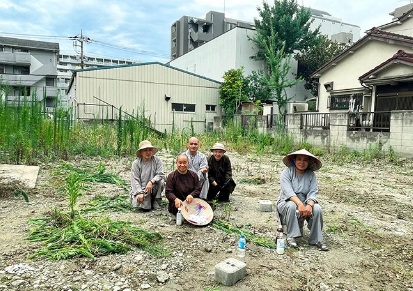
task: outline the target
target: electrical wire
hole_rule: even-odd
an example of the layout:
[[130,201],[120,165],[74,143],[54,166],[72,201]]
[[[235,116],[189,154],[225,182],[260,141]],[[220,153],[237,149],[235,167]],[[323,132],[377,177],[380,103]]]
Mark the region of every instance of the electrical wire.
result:
[[[144,55],[163,58],[164,59],[169,59],[169,55],[164,54],[153,51],[142,50],[140,49],[135,49],[117,45],[96,40],[89,38],[86,39],[89,41],[85,41],[86,43],[95,44],[95,45],[112,49],[128,52],[135,53],[139,55]],[[61,39],[71,41],[76,41],[76,37],[79,35],[72,37],[56,35],[44,35],[28,34],[14,33],[0,32],[0,35],[15,36],[21,36],[34,38],[50,38]],[[94,54],[97,55],[104,56],[101,54]],[[90,53],[91,56],[95,53]],[[115,57],[111,57],[112,59]]]

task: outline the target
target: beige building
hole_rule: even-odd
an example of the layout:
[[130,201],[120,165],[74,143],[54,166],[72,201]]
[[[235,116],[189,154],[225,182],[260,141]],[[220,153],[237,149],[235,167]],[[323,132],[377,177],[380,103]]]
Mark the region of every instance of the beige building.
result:
[[161,132],[171,132],[173,128],[183,130],[193,128],[195,132],[203,132],[213,129],[214,120],[221,115],[221,109],[219,105],[219,82],[203,77],[160,63],[143,63],[109,68],[98,68],[79,70],[75,71],[68,89],[69,104],[74,108],[75,118],[82,120],[101,119],[117,119],[120,107],[124,116],[144,115],[151,123],[153,128]]

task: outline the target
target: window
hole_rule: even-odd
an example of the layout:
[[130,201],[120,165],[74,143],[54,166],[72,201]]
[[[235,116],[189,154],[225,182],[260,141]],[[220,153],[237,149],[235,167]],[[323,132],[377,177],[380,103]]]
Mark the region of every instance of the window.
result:
[[0,64],[0,74],[4,74],[5,72],[5,66],[2,64]]
[[27,49],[19,48],[15,48],[14,47],[13,52],[23,52],[27,53],[30,51]]
[[210,105],[206,104],[206,111],[209,112],[215,112],[216,110],[216,105]]
[[46,107],[54,107],[55,98],[53,97],[46,97],[45,101],[46,105]]
[[18,66],[14,66],[13,69],[13,74],[20,75],[28,75],[30,74],[30,70],[29,67]]
[[54,78],[46,77],[46,86],[49,87],[54,87],[55,85],[55,80]]
[[350,99],[351,95],[354,95],[355,101],[355,105],[359,105],[360,107],[362,104],[363,93],[358,93],[354,94],[350,93],[349,94],[331,95],[330,94],[329,101],[329,108],[332,110],[347,110],[349,109]]
[[172,111],[187,112],[195,112],[195,104],[188,104],[176,103],[172,103]]
[[30,87],[26,86],[19,86],[17,87],[12,87],[12,90],[10,95],[13,96],[31,96],[31,92]]

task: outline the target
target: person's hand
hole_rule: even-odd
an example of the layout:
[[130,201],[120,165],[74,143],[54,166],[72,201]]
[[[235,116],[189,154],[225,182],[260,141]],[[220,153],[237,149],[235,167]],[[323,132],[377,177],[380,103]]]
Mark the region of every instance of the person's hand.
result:
[[182,205],[182,201],[178,198],[176,198],[174,202],[175,203],[175,207],[178,208],[180,208]]
[[145,191],[148,193],[152,193],[153,187],[153,182],[152,184],[151,179],[147,184],[145,188]]
[[205,167],[201,169],[201,172],[204,173],[208,172],[208,167]]
[[144,200],[144,193],[140,193],[142,194],[138,194],[137,197],[137,201],[138,203],[142,203]]
[[308,211],[307,207],[303,204],[301,203],[298,207],[298,209],[300,216],[305,218],[308,217]]
[[306,212],[306,216],[304,217],[308,218],[312,216],[313,208],[309,205],[307,204],[305,207]]
[[190,202],[191,204],[193,200],[193,196],[192,195],[188,195],[186,198],[186,202],[190,204]]
[[215,181],[214,181],[210,184],[213,184],[211,185],[215,187],[218,186],[218,183]]

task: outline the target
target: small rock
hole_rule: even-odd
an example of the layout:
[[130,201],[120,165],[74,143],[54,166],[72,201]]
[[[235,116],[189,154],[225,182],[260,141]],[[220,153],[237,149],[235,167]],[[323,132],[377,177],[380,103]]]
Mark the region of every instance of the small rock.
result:
[[23,280],[16,280],[11,283],[11,284],[13,287],[17,287],[22,285],[26,282]]
[[151,288],[151,285],[146,283],[143,284],[142,283],[140,287],[143,289],[147,289]]
[[158,271],[157,274],[157,278],[158,282],[163,283],[164,283],[169,280],[169,275],[164,271]]
[[116,264],[116,265],[112,267],[112,271],[116,271],[120,269],[121,269],[122,265],[120,264]]

